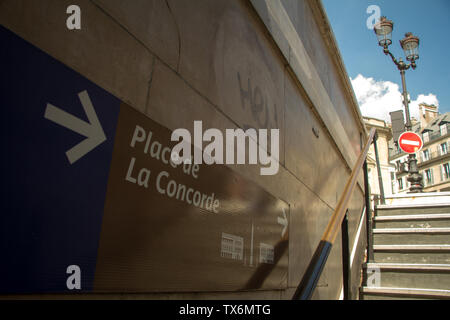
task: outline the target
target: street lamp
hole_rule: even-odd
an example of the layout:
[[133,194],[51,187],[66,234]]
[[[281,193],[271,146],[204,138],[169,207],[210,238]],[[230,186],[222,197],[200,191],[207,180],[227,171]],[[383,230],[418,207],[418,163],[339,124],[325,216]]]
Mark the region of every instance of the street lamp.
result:
[[[397,62],[397,60],[390,51],[388,47],[392,44],[392,34],[394,23],[385,17],[381,17],[379,22],[374,27],[374,31],[378,39],[379,46],[383,47],[383,52],[391,57],[392,60],[400,72],[402,81],[403,91],[403,100],[406,116],[406,127],[407,131],[412,131],[412,127],[409,109],[409,99],[406,87],[405,75],[405,71],[411,68],[416,69],[416,62],[419,58],[418,48],[419,46],[419,38],[410,33],[406,33],[405,38],[400,40],[400,44],[405,53],[406,59],[411,63],[407,64],[400,58]],[[417,160],[415,154],[409,154],[408,161],[408,172],[409,172],[407,180],[411,183],[410,192],[415,193],[423,191],[422,175],[418,171]]]

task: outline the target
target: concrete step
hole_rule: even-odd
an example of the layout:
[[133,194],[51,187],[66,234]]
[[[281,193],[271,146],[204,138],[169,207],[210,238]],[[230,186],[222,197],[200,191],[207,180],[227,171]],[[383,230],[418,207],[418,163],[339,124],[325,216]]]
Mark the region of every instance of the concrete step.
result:
[[425,214],[435,214],[450,213],[450,203],[441,203],[439,204],[418,204],[404,205],[406,204],[398,205],[378,205],[376,208],[376,216],[383,216],[402,215]]
[[395,263],[369,263],[364,266],[364,271],[371,276],[369,285],[374,285],[375,284],[380,287],[411,288],[447,289],[450,289],[450,264],[417,264]]
[[374,243],[376,245],[383,245],[396,244],[400,245],[405,244],[450,244],[450,228],[383,228],[379,229],[373,229]]
[[361,290],[361,298],[365,300],[376,299],[450,299],[450,193],[440,196],[417,194],[403,197],[399,196],[388,201],[389,205],[376,205],[373,228],[374,252],[374,260],[364,266],[365,285]]
[[377,263],[407,263],[430,264],[450,264],[450,245],[429,244],[425,245],[394,245],[391,244],[387,245],[373,245],[374,253],[374,261]]
[[419,300],[428,299],[450,299],[450,290],[425,289],[417,288],[414,289],[410,288],[401,288],[379,287],[361,287],[361,298],[364,300],[377,300],[390,299],[388,300],[397,299],[421,299]]
[[378,229],[385,228],[446,228],[444,227],[450,228],[450,213],[445,213],[443,214],[425,214],[403,215],[382,216],[378,216],[374,217],[374,228]]

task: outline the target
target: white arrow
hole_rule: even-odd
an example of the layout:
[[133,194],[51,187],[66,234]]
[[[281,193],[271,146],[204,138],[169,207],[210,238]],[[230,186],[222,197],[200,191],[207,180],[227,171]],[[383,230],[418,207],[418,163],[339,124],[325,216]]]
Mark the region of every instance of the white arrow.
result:
[[287,230],[288,225],[288,221],[285,210],[283,207],[283,217],[277,217],[277,223],[283,226],[283,229],[281,235],[283,238]]
[[47,119],[52,121],[77,133],[86,137],[87,138],[66,152],[66,155],[71,165],[72,164],[81,158],[106,140],[105,134],[96,114],[95,110],[89,97],[87,91],[81,91],[78,95],[85,112],[89,121],[89,123],[74,116],[48,103],[46,108],[44,117]]

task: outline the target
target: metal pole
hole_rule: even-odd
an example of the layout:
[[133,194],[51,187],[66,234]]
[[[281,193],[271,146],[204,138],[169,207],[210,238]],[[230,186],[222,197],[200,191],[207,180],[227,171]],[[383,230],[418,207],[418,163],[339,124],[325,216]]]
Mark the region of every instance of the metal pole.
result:
[[313,294],[326,263],[330,252],[332,248],[332,243],[322,240],[321,240],[311,260],[303,277],[292,298],[292,300],[310,300]]
[[346,300],[350,300],[350,250],[349,245],[348,222],[348,210],[342,222],[341,228],[342,242],[342,257],[343,279],[343,294],[344,292],[343,299]]
[[412,126],[410,117],[409,106],[408,92],[407,92],[405,76],[405,70],[400,70],[401,77],[402,81],[403,93],[404,100],[404,104],[406,116],[406,127],[407,131],[411,131],[412,130]]
[[384,188],[383,184],[381,168],[379,158],[378,148],[377,145],[378,133],[376,133],[374,139],[374,149],[375,153],[376,163],[378,174],[378,179],[380,192],[381,204],[385,204],[385,199]]
[[364,185],[365,195],[366,217],[366,222],[367,244],[367,258],[368,262],[372,262],[373,260],[373,250],[372,227],[372,213],[370,199],[370,187],[368,177],[368,170],[367,161],[365,161],[364,166]]
[[[419,174],[417,163],[416,155],[411,153],[408,157],[408,171],[409,173],[407,179],[411,184],[409,193],[419,193],[423,192],[423,187],[422,178],[423,178],[421,174]],[[408,93],[407,94],[405,75],[405,70],[401,68],[400,72],[402,80],[403,92],[404,102],[406,117],[406,127],[407,131],[412,131],[412,126],[410,117]]]

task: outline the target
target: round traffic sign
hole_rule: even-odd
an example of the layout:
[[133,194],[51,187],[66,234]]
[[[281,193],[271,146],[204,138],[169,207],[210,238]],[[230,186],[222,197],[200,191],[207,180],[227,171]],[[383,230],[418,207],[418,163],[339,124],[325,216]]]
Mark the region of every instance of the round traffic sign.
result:
[[409,154],[415,153],[421,150],[423,146],[423,142],[420,136],[417,134],[413,132],[405,132],[399,136],[399,145],[400,149]]

